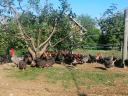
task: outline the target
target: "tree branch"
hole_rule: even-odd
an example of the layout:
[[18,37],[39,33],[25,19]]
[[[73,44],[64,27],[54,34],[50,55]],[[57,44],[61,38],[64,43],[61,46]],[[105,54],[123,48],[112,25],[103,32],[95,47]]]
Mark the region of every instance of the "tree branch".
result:
[[37,47],[38,47],[40,43],[41,31],[39,28],[38,33],[39,31],[37,42]]
[[54,47],[61,42],[65,40],[68,36],[69,35],[66,36],[53,45],[50,46],[53,47]]
[[15,8],[12,7],[10,6],[9,5],[10,9],[12,9],[15,15],[14,16],[16,17],[16,21],[17,21],[20,32],[21,36],[25,41],[25,43],[29,45],[28,39],[29,40],[30,40],[32,46],[34,51],[36,51],[36,49],[33,38],[28,36],[23,29],[20,22],[19,23],[18,17],[18,13]]
[[29,47],[28,46],[28,50],[32,56],[33,60],[34,59],[36,55],[34,51]]
[[39,57],[44,53],[49,45],[49,42],[45,43],[45,44],[41,50],[38,54]]
[[24,11],[21,5],[21,2],[19,0],[19,5],[20,9],[24,12],[23,13],[25,12],[25,9]]
[[[20,32],[21,35],[23,39],[26,39],[24,33],[25,33],[23,29],[22,31],[22,27],[18,19],[18,14],[16,10],[17,9],[12,8],[14,7],[9,6],[11,10],[12,9],[13,10],[15,18],[17,22]],[[26,43],[28,43],[27,41]]]
[[42,43],[39,45],[38,49],[45,45],[48,41],[49,43],[49,41],[54,34],[56,30],[56,28],[57,22],[55,20],[55,26],[54,24],[53,30],[49,37],[46,39],[48,40],[46,40]]
[[35,46],[35,43],[33,38],[31,38],[31,43],[34,50],[35,52],[37,50]]

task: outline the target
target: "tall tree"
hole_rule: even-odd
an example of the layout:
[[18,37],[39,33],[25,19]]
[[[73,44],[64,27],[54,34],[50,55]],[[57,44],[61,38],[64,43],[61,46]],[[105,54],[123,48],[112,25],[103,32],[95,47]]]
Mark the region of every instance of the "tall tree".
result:
[[117,46],[119,46],[119,49],[122,44],[123,35],[122,35],[124,31],[124,16],[123,12],[117,11],[117,9],[116,5],[113,4],[112,6],[105,11],[103,15],[99,20],[99,25],[101,29],[102,33],[100,38],[99,41],[100,44],[107,45],[112,47]]
[[[1,15],[4,16],[8,17],[10,20],[10,17],[13,24],[13,26],[17,26],[13,29],[16,29],[12,32],[15,32],[14,37],[24,41],[28,50],[31,54],[34,60],[37,57],[39,57],[45,52],[47,48],[51,46],[51,44],[55,44],[62,39],[64,38],[62,37],[69,35],[70,31],[70,27],[68,15],[65,14],[71,14],[71,10],[67,1],[68,0],[58,0],[60,1],[60,5],[58,9],[53,8],[52,4],[50,4],[46,3],[44,7],[42,5],[41,7],[42,0],[27,0],[27,5],[25,0],[25,3],[24,0],[16,0],[18,1],[10,0],[1,0],[0,3]],[[22,4],[26,4],[25,6]],[[9,26],[6,27],[10,28]]]
[[85,46],[91,46],[89,47],[93,46],[91,47],[96,47],[96,45],[97,45],[100,33],[100,30],[98,29],[96,20],[87,15],[80,15],[79,17],[78,15],[78,20],[81,22],[82,26],[86,28],[87,29],[87,33],[85,33],[82,44],[83,48]]

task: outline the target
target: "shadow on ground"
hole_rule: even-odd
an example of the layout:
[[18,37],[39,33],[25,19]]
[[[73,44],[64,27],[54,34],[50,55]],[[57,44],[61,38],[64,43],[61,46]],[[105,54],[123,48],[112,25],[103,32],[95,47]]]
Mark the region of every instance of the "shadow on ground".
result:
[[80,88],[78,82],[77,81],[77,77],[76,77],[74,72],[71,70],[74,70],[74,67],[65,67],[70,71],[71,77],[72,75],[72,79],[74,82],[75,86],[77,90],[77,95],[80,96],[88,96],[86,93],[80,92]]
[[106,68],[102,67],[95,67],[96,69],[107,70]]

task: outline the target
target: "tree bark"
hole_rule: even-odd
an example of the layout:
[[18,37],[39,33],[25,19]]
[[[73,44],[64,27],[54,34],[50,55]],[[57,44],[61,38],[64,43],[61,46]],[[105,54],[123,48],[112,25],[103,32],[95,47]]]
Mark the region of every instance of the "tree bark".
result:
[[49,45],[49,42],[47,42],[43,47],[41,50],[42,51],[37,52],[38,57],[40,57],[47,49]]
[[28,46],[28,50],[31,55],[32,55],[32,59],[34,60],[36,56],[36,53],[29,47]]

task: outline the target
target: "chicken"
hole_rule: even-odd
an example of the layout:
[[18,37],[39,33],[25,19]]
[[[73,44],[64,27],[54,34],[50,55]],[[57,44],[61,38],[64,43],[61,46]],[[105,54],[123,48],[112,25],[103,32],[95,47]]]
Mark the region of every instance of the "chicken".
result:
[[10,51],[11,61],[18,66],[20,61],[23,60],[23,57],[17,57],[15,54],[15,52],[13,48],[11,48]]
[[114,64],[117,59],[118,58],[116,58],[112,56],[113,57],[108,57],[104,58],[104,64],[106,68],[110,68],[114,66]]
[[11,60],[14,64],[18,65],[21,60],[23,60],[23,57],[21,57],[13,56],[12,58],[11,56]]

